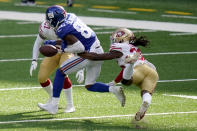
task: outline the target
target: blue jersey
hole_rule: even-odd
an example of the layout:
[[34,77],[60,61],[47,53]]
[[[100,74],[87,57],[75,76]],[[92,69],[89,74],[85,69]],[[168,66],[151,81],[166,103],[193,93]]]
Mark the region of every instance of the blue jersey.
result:
[[[57,34],[59,38],[63,39],[66,35],[73,35],[84,45],[85,49],[85,50],[89,50],[92,45],[96,40],[96,36],[95,32],[80,20],[76,15],[71,13],[67,13],[66,19],[65,20],[60,26],[57,30],[56,33]],[[66,41],[63,42],[66,43]],[[65,46],[66,48],[66,45]]]

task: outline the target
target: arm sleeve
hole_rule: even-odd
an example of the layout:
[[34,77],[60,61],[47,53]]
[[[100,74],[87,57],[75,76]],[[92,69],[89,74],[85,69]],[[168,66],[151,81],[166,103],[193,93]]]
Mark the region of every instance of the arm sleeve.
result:
[[43,43],[44,40],[38,35],[40,34],[38,34],[36,39],[34,43],[32,55],[32,59],[35,60],[33,59],[37,60],[39,55],[39,48],[40,48],[42,43]]
[[67,48],[64,49],[64,52],[73,53],[81,53],[85,51],[85,48],[83,44],[79,41],[78,41],[72,45],[68,45]]
[[121,72],[118,74],[114,81],[117,83],[118,83],[122,80],[124,68],[122,68]]

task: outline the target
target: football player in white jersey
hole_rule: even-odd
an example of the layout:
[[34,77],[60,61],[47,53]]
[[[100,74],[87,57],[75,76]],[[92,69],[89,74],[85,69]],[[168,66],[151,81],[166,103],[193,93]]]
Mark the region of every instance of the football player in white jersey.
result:
[[[64,51],[65,52],[76,53],[80,53],[86,51],[98,53],[103,53],[103,50],[97,37],[94,31],[90,28],[78,18],[75,14],[66,12],[63,7],[55,5],[50,7],[46,10],[46,18],[48,22],[56,31],[57,36],[63,41]],[[70,75],[69,74],[77,71],[83,68],[86,68],[86,73],[85,86],[89,91],[98,92],[110,92],[114,94],[120,102],[123,107],[125,104],[125,96],[123,90],[123,88],[119,86],[110,86],[106,84],[98,82],[96,82],[101,70],[101,66],[103,62],[104,61],[92,61],[85,59],[81,58],[77,55],[65,61],[64,61],[59,69],[57,69],[55,78],[53,84],[53,95],[51,103],[50,103],[42,108],[52,114],[56,114],[58,110],[59,97],[64,83],[63,79],[65,74],[66,75]],[[56,45],[58,41],[49,41],[45,42],[49,44]]]
[[141,89],[142,103],[142,104],[139,110],[136,114],[135,116],[135,120],[137,121],[141,120],[144,116],[148,108],[151,103],[152,98],[152,94],[156,86],[158,79],[159,79],[158,74],[154,65],[143,58],[142,54],[140,50],[137,46],[142,46],[146,47],[147,46],[149,42],[146,38],[142,36],[138,38],[135,37],[133,33],[129,30],[125,28],[119,28],[112,34],[111,39],[111,44],[109,52],[101,54],[92,53],[90,52],[82,53],[80,56],[87,59],[94,60],[110,60],[115,59],[118,63],[122,70],[113,82],[110,83],[110,85],[115,85],[115,84],[120,82],[125,85],[131,85],[132,83],[139,87]]
[[[38,75],[38,80],[40,84],[43,88],[48,94],[49,96],[49,100],[47,103],[51,101],[52,95],[52,87],[53,87],[50,79],[49,78],[49,77],[55,69],[59,67],[62,63],[64,61],[67,59],[68,59],[74,55],[70,53],[62,53],[61,50],[54,56],[52,57],[45,57],[42,62],[40,66],[40,69]],[[37,67],[37,61],[39,54],[39,47],[43,44],[44,40],[58,40],[58,38],[56,34],[55,33],[54,29],[51,28],[46,21],[43,21],[40,26],[39,30],[39,34],[38,34],[33,47],[33,52],[32,61],[30,69],[30,76],[32,76],[33,70],[35,70]],[[73,104],[72,95],[72,84],[68,77],[66,76],[64,80],[65,82],[64,87],[64,91],[67,103],[65,111],[67,113],[76,111],[75,110],[75,108]],[[84,75],[83,70],[77,71],[76,78],[78,78],[77,82],[82,83],[84,79]],[[38,102],[38,107],[42,108],[45,104],[39,103]],[[58,41],[61,42],[61,40]]]

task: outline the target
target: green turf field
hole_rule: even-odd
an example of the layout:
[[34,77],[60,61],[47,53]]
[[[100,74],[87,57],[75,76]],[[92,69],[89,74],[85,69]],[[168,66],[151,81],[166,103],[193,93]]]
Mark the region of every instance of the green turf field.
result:
[[[83,86],[73,86],[73,96],[76,112],[67,114],[64,113],[65,103],[64,95],[62,92],[58,114],[52,115],[40,110],[37,106],[38,102],[47,102],[47,94],[40,88],[34,88],[40,86],[37,80],[37,75],[39,68],[34,72],[33,77],[29,77],[29,70],[31,62],[33,44],[38,32],[39,23],[20,24],[26,21],[8,20],[0,20],[0,42],[1,46],[0,51],[0,126],[0,130],[15,130],[19,131],[24,130],[41,130],[97,130],[101,131],[106,130],[147,130],[154,131],[158,130],[165,131],[193,131],[197,130],[197,67],[196,69],[197,61],[197,34],[182,34],[179,32],[157,31],[145,31],[141,29],[132,29],[137,36],[144,35],[148,37],[151,42],[150,48],[140,48],[144,54],[144,57],[154,64],[157,68],[159,74],[160,80],[153,96],[152,103],[144,119],[136,125],[131,123],[133,117],[138,110],[141,103],[140,91],[136,86],[124,87],[127,99],[126,105],[123,109],[113,94],[105,93],[95,93],[87,91]],[[75,6],[71,8],[65,7],[68,12],[73,12],[81,16],[107,17],[140,20],[197,24],[197,1],[193,0],[147,0],[96,0],[75,0]],[[19,6],[20,0],[0,0],[0,11],[10,11],[31,12],[44,13],[47,6],[55,4],[64,4],[66,0],[53,0],[49,1],[43,0],[36,1],[38,6],[33,7]],[[120,70],[115,61],[105,61],[102,67],[102,71],[98,81],[108,83],[114,79]],[[105,51],[108,51],[109,45],[109,39],[110,33],[102,34],[102,32],[113,32],[115,28],[107,28],[96,26],[91,26],[94,31],[98,34],[98,37]],[[71,74],[70,77],[74,85],[78,85],[75,79],[75,74]],[[12,35],[33,35],[28,37],[9,37]],[[97,12],[102,9],[115,11],[112,13],[108,12]],[[163,17],[163,15],[174,15],[177,17]],[[136,14],[128,14],[124,12],[136,12]],[[54,74],[50,77],[53,81]],[[180,35],[172,35],[178,33]],[[140,125],[141,129],[137,129]]]

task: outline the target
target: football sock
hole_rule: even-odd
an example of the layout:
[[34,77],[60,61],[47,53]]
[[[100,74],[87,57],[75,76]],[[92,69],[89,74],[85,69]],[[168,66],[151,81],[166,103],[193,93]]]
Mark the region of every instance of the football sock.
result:
[[73,106],[72,92],[72,84],[69,78],[67,77],[65,77],[64,82],[64,90],[63,88],[65,96],[67,103],[67,107],[72,106]]
[[53,97],[60,97],[60,94],[62,89],[64,85],[64,83],[65,75],[61,73],[62,72],[58,69],[57,69],[55,77],[53,84]]
[[72,84],[69,78],[67,77],[65,77],[64,82],[64,87],[62,88],[66,89],[71,88]]
[[72,92],[72,86],[71,88],[65,89],[63,89],[67,103],[67,108],[69,106],[73,106]]
[[58,105],[59,103],[59,98],[53,97],[52,98],[52,104],[54,105]]
[[40,84],[47,93],[48,93],[49,97],[52,97],[52,86],[53,88],[51,81],[49,79],[44,83],[40,83]]
[[144,95],[143,93],[142,99],[143,103],[145,101],[149,104],[151,104],[152,97],[149,93],[145,93]]
[[87,90],[95,92],[109,92],[109,85],[103,83],[97,82],[88,88],[87,89]]

